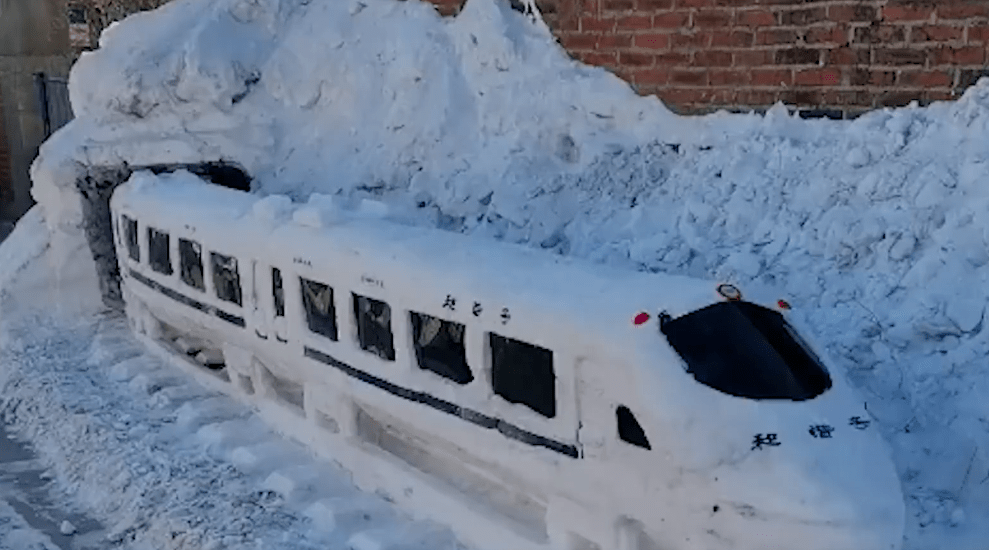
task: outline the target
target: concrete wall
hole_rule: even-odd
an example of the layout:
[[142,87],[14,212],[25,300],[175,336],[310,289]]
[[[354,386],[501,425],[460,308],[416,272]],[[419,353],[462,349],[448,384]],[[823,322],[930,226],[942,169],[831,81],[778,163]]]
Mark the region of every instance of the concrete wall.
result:
[[45,135],[33,74],[39,72],[57,76],[67,76],[73,58],[70,50],[65,0],[0,0],[0,133],[0,205],[0,218],[17,218],[31,206],[29,168]]

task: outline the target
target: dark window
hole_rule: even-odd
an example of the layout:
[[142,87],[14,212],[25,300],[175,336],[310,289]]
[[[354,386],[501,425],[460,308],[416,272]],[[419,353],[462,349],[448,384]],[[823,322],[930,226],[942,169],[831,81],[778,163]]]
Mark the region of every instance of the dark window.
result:
[[303,305],[309,330],[335,341],[338,337],[335,316],[335,309],[333,297],[333,289],[327,285],[300,277],[301,290]]
[[74,4],[69,4],[67,7],[69,24],[87,24],[86,10],[84,6]]
[[667,320],[661,323],[661,329],[670,344],[686,363],[687,371],[699,382],[726,394],[753,399],[786,399],[798,401],[816,397],[831,387],[831,379],[820,361],[802,342],[796,333],[780,313],[748,302],[734,301],[718,303],[690,313],[674,320]]
[[239,306],[242,305],[242,292],[240,283],[237,258],[212,252],[210,253],[213,282],[217,297],[221,300],[235,304]]
[[427,315],[414,312],[410,312],[414,346],[417,360],[420,368],[431,371],[459,384],[466,384],[472,381],[474,377],[467,363],[464,343],[465,325],[447,321]]
[[492,381],[494,392],[510,402],[523,404],[546,417],[553,418],[556,414],[555,389],[555,376],[553,368],[553,352],[547,349],[516,340],[489,333],[489,340],[492,356]]
[[276,268],[272,268],[272,288],[275,310],[275,315],[278,317],[284,317],[285,313],[285,304],[283,284],[280,269]]
[[147,229],[148,237],[149,266],[155,271],[167,275],[171,275],[173,271],[170,259],[170,249],[169,234],[150,227]]
[[138,240],[138,226],[137,221],[126,216],[122,216],[123,224],[123,231],[128,252],[128,256],[134,261],[140,261],[140,254]]
[[179,247],[180,263],[180,278],[186,284],[201,291],[205,291],[203,267],[201,248],[200,244],[196,242],[180,238],[178,243]]
[[393,361],[395,357],[393,342],[393,337],[390,327],[390,307],[384,302],[370,298],[353,294],[353,304],[358,332],[358,341],[362,349],[375,354],[383,359]]
[[619,406],[616,411],[618,432],[620,439],[633,445],[647,449],[651,449],[650,445],[644,431],[631,411],[626,406]]

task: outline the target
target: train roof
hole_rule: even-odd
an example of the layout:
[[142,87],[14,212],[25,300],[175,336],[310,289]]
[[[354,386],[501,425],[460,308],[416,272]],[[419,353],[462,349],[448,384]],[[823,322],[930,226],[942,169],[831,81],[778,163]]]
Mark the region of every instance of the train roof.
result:
[[442,230],[405,225],[367,215],[367,211],[346,211],[332,205],[328,197],[316,197],[307,204],[292,203],[285,197],[263,197],[206,183],[190,173],[182,172],[160,176],[140,172],[115,192],[113,208],[129,210],[144,223],[157,223],[161,229],[183,226],[200,234],[205,246],[270,260],[274,263],[311,262],[313,269],[333,269],[333,262],[343,257],[391,280],[403,279],[407,284],[398,286],[413,294],[448,293],[465,296],[484,296],[488,301],[509,299],[517,309],[539,307],[541,319],[551,315],[561,323],[614,333],[606,327],[625,329],[632,327],[632,320],[638,312],[658,313],[663,310],[675,317],[719,301],[714,281],[671,275],[622,270],[504,242],[482,239]]

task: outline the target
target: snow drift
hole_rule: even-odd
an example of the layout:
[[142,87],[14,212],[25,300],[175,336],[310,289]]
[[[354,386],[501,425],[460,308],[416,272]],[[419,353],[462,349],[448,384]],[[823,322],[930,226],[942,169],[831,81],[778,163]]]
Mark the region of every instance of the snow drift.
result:
[[224,160],[244,166],[259,194],[285,194],[302,201],[315,191],[348,200],[370,198],[389,203],[392,220],[520,243],[630,269],[657,270],[773,287],[802,315],[858,387],[890,441],[908,500],[907,548],[978,548],[989,535],[989,388],[989,334],[984,325],[989,269],[989,193],[983,184],[989,160],[989,81],[981,81],[956,102],[873,112],[851,122],[801,120],[778,105],[765,114],[676,117],[653,98],[640,98],[612,74],[571,61],[545,30],[496,0],[470,0],[458,18],[441,19],[430,5],[415,1],[177,0],[156,11],[135,16],[105,32],[98,51],[84,55],[71,72],[70,91],[77,118],[45,144],[33,168],[34,193],[55,236],[78,233],[82,217],[76,183],[92,167]]

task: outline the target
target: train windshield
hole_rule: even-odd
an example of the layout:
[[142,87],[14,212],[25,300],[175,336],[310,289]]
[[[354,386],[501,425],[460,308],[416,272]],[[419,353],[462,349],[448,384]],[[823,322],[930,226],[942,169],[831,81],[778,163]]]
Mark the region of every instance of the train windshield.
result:
[[730,301],[715,304],[674,319],[669,319],[661,323],[661,331],[686,364],[688,372],[699,382],[726,394],[753,399],[784,399],[800,401],[816,397],[831,387],[831,380],[825,368],[815,354],[806,345],[780,313],[748,302]]

